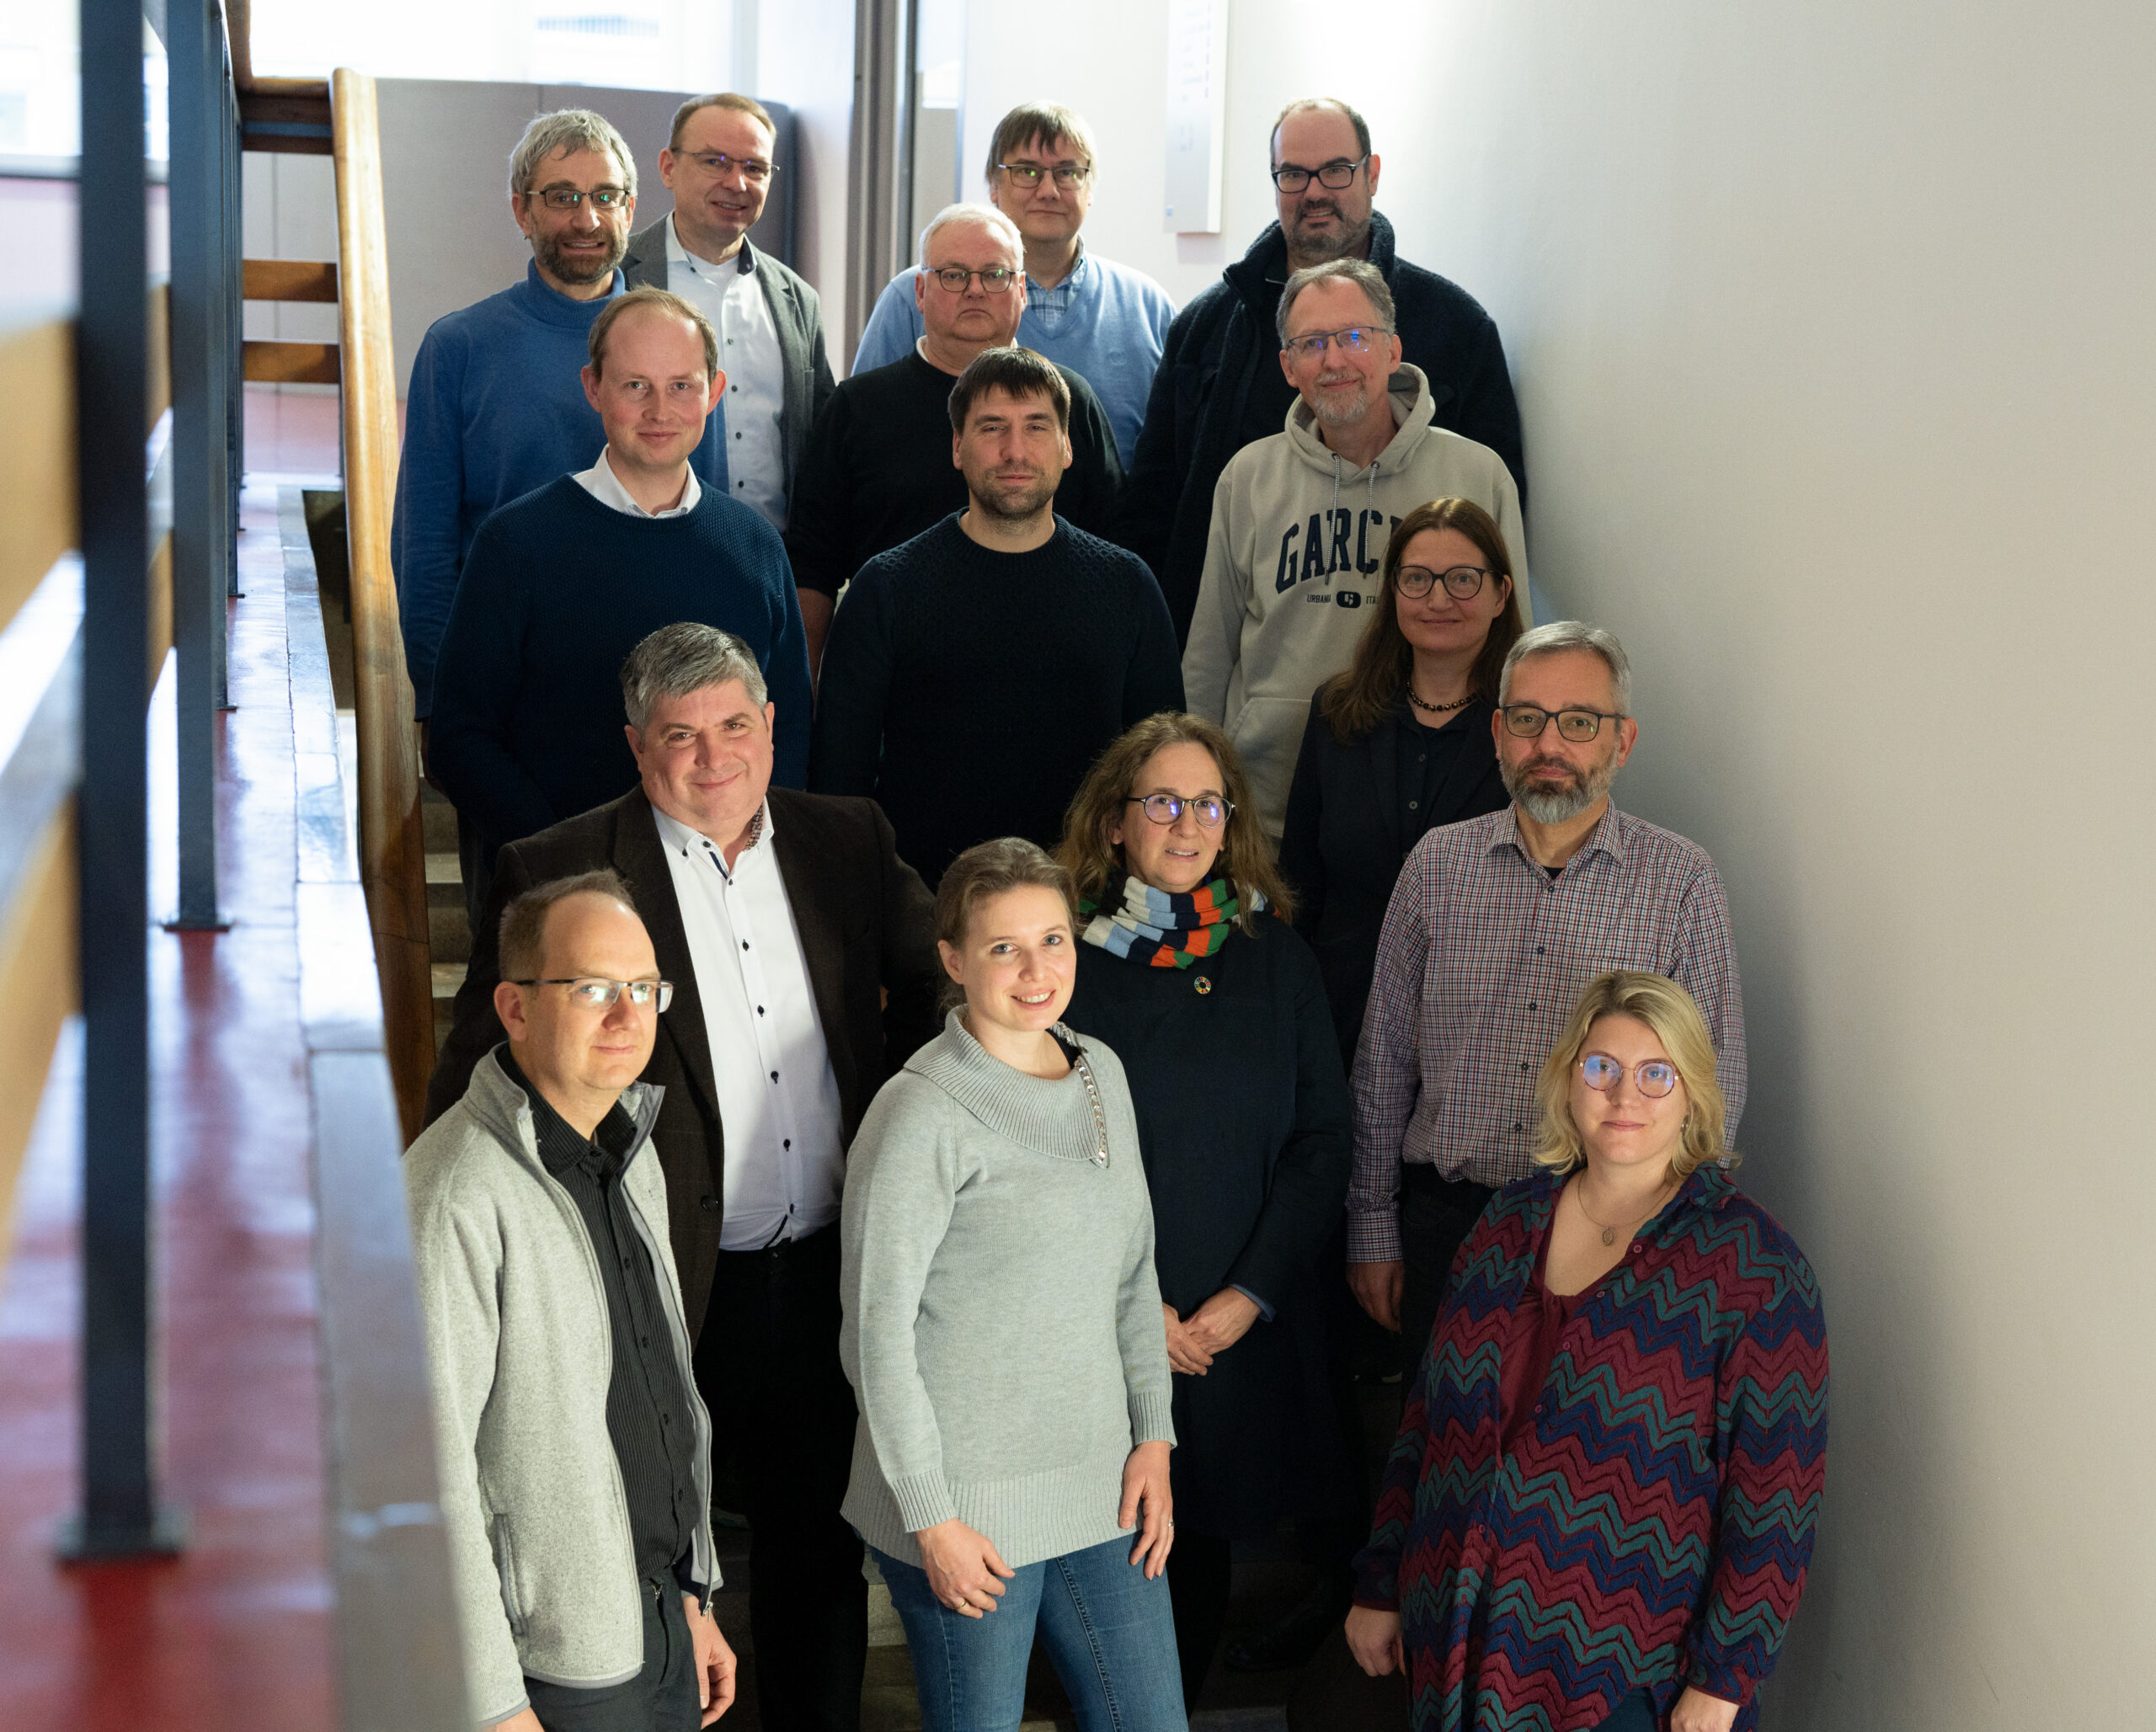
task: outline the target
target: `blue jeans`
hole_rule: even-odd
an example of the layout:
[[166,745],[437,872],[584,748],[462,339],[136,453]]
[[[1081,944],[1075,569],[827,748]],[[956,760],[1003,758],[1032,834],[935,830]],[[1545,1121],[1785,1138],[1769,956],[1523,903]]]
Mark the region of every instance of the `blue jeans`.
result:
[[1074,1708],[1079,1732],[1187,1732],[1172,1615],[1166,1576],[1150,1580],[1129,1561],[1135,1535],[1019,1568],[994,1612],[975,1619],[949,1610],[931,1593],[926,1571],[876,1552],[877,1562],[907,1634],[926,1732],[1015,1732],[1022,1720],[1027,1669],[1037,1627]]

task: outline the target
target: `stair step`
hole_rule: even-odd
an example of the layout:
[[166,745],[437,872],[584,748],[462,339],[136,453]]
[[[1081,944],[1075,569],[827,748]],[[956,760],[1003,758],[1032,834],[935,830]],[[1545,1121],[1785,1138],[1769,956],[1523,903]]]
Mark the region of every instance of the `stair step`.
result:
[[467,914],[460,893],[452,902],[446,903],[430,898],[429,911],[430,947],[432,958],[439,965],[457,965],[461,977],[463,965],[469,962],[471,952],[471,935]]
[[431,968],[433,995],[437,1001],[453,999],[462,986],[467,971],[466,962],[435,962]]
[[462,885],[460,855],[453,850],[428,852],[425,856],[425,879],[430,885]]

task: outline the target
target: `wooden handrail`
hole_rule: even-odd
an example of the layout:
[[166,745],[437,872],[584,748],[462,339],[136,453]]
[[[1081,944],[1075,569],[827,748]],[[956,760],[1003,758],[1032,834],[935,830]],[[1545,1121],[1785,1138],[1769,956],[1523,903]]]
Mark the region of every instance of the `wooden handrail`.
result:
[[341,68],[333,74],[331,103],[339,237],[342,405],[357,724],[360,876],[375,941],[383,1008],[383,1037],[406,1139],[418,1134],[434,1055],[430,956],[414,695],[404,666],[398,602],[388,554],[398,445],[376,85],[372,78]]

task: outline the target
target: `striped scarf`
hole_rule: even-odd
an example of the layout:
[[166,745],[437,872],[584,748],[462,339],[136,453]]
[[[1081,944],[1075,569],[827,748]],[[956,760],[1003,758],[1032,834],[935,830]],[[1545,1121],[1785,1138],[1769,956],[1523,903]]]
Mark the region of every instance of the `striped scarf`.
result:
[[[1084,941],[1119,956],[1153,967],[1184,968],[1219,951],[1241,909],[1233,882],[1219,877],[1186,894],[1162,892],[1126,875],[1118,906],[1081,900],[1079,912],[1087,920],[1081,935]],[[1266,905],[1262,893],[1251,892],[1251,910],[1262,910]]]

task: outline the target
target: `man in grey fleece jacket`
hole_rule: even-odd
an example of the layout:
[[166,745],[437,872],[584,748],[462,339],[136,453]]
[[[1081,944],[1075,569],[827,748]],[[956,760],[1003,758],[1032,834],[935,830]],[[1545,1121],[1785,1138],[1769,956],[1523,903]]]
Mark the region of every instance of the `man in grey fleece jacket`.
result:
[[1506,540],[1524,617],[1532,623],[1524,538],[1515,480],[1495,450],[1434,425],[1433,397],[1422,371],[1402,362],[1390,290],[1377,269],[1361,259],[1338,259],[1294,273],[1283,290],[1278,317],[1282,365],[1299,394],[1281,433],[1246,446],[1227,464],[1215,490],[1209,546],[1182,667],[1188,710],[1225,727],[1241,754],[1267,834],[1280,838],[1298,751],[1316,687],[1348,664],[1376,597],[1392,529],[1414,507],[1446,496],[1470,498],[1490,512]]
[[734,1660],[707,1609],[718,1575],[709,1521],[710,1423],[691,1376],[691,1347],[669,1242],[664,1188],[648,1138],[660,1091],[634,1081],[650,1056],[664,995],[650,941],[614,873],[595,872],[535,887],[504,912],[496,1005],[510,1040],[479,1062],[464,1097],[415,1142],[405,1161],[415,1269],[430,1351],[446,1523],[459,1605],[471,1710],[478,1724],[521,1732],[682,1732],[715,1721],[733,1699]]

